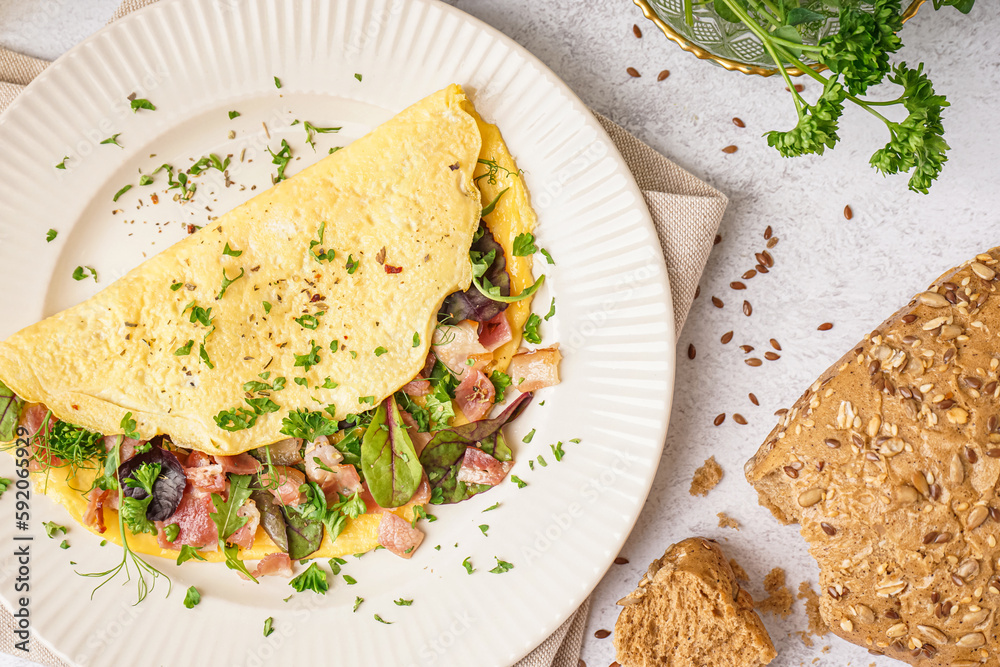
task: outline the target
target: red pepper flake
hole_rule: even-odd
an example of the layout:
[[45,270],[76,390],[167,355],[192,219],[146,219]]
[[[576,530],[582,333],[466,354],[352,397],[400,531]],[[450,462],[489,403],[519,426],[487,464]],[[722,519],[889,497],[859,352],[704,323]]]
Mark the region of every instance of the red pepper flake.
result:
[[402,272],[402,267],[393,266],[385,263],[384,267],[386,274],[397,274]]
[[191,234],[195,233],[196,229],[195,225],[193,224],[187,224],[187,234]]

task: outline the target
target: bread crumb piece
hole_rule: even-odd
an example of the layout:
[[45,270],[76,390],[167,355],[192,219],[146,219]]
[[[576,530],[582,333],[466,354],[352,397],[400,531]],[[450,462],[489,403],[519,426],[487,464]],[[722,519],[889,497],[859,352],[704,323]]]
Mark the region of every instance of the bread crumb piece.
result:
[[[820,614],[819,596],[812,588],[810,582],[802,582],[799,587],[797,598],[805,600],[806,612],[808,623],[808,634],[818,637],[826,636],[829,632],[829,629],[823,621]],[[803,642],[812,647],[812,641],[806,641],[806,633],[802,633],[803,637]]]
[[791,614],[795,598],[785,584],[785,571],[780,568],[775,568],[764,578],[764,587],[769,596],[755,605],[759,611],[776,615],[785,618]]
[[732,569],[737,580],[742,582],[749,583],[750,579],[745,570],[734,559],[730,559],[729,563]]
[[717,513],[719,520],[719,527],[730,528],[740,531],[741,525],[738,520],[731,517],[724,512]]
[[692,480],[689,492],[691,496],[700,495],[707,495],[712,489],[716,487],[723,477],[723,470],[712,456],[704,462],[703,466],[697,469]]

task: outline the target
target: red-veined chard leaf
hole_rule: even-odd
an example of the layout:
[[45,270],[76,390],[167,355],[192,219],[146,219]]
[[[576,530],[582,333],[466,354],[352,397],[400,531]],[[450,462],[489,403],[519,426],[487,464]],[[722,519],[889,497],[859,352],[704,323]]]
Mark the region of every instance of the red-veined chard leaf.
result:
[[289,557],[294,560],[307,557],[319,549],[322,543],[324,532],[324,523],[318,518],[308,518],[293,509],[282,508],[287,527],[288,549]]
[[251,497],[261,514],[260,523],[266,533],[281,550],[287,553],[289,549],[287,527],[281,505],[273,495],[267,490],[258,489],[251,492]]
[[502,427],[515,419],[525,410],[534,396],[530,392],[521,395],[496,418],[481,420],[439,431],[423,450],[420,459],[433,489],[441,492],[442,503],[447,504],[459,502],[491,488],[489,485],[471,484],[458,480],[458,475],[467,446],[475,446],[501,461],[511,461],[512,453],[502,433]]
[[[500,287],[500,293],[505,296],[510,296],[510,279],[506,269],[506,261],[503,248],[497,241],[481,221],[476,239],[470,247],[470,258],[473,262],[476,277],[485,277],[493,287]],[[454,324],[467,319],[479,322],[488,321],[507,308],[508,304],[492,300],[473,285],[468,290],[453,293],[446,298],[439,312],[439,318],[445,318]]]
[[361,467],[373,498],[378,505],[385,508],[402,506],[410,500],[419,486],[423,472],[420,462],[406,429],[402,423],[398,407],[393,396],[389,395],[379,406],[364,436],[361,447]]
[[0,381],[0,442],[6,442],[13,441],[16,437],[16,432],[21,408],[23,401],[11,390]]

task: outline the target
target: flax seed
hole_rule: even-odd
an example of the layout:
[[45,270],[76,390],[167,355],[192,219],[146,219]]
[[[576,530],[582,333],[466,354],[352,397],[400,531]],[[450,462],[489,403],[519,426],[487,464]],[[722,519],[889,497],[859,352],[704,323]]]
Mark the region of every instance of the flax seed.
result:
[[595,632],[594,635],[597,639],[603,639],[611,635],[611,632],[605,629],[600,629]]
[[748,394],[749,399],[753,405],[758,406],[760,405],[758,400],[754,393],[752,393],[752,392]]
[[744,128],[745,124],[743,120],[738,117],[733,117],[732,121],[734,125],[740,128]]
[[688,353],[688,358],[693,360],[696,356],[696,349],[694,345],[693,344],[689,344],[688,350],[687,355]]
[[757,367],[761,366],[763,362],[758,358],[750,358],[745,360],[746,364],[752,367]]
[[767,243],[766,245],[768,249],[770,249],[777,245],[779,241],[779,237],[772,237]]
[[771,360],[771,361],[780,359],[780,354],[779,356],[776,352],[768,351],[764,353],[764,355],[767,360]]
[[743,312],[746,316],[750,316],[752,313],[752,306],[749,301],[744,300],[743,305]]
[[670,76],[670,71],[666,69],[664,69],[659,73],[657,77],[657,81],[661,82],[666,79]]
[[747,271],[741,276],[742,279],[747,280],[751,279],[757,275],[757,271],[752,269]]
[[761,253],[763,261],[761,262],[766,266],[773,267],[774,263],[773,257],[766,250]]
[[716,308],[720,308],[720,309],[724,307],[724,303],[722,300],[715,296],[714,295],[711,299],[713,304]]
[[777,340],[773,338],[769,340],[770,344],[775,350],[780,351],[782,350],[781,346]]
[[696,288],[695,294],[693,298],[696,299],[700,296],[700,286],[699,284]]
[[769,273],[769,271],[767,267],[762,264],[758,264],[753,268],[755,268],[757,272],[761,274],[765,274]]
[[722,414],[717,415],[713,421],[714,425],[717,426],[721,425],[725,420],[726,418],[726,414],[724,413],[720,413]]
[[747,425],[747,421],[741,414],[737,413],[736,412],[733,416],[733,420],[737,423],[741,425]]
[[827,331],[832,329],[833,328],[833,324],[829,322],[824,322],[816,328],[820,331]]
[[748,345],[741,345],[740,348],[745,354],[753,351],[755,347]]
[[730,283],[730,287],[735,290],[742,290],[746,289],[746,285],[744,283],[737,281],[735,281]]
[[642,38],[642,34],[641,30],[638,25],[633,24],[633,28],[632,31],[636,38]]
[[732,154],[738,151],[738,147],[734,145],[730,145],[723,148],[722,151],[723,152],[727,154]]
[[835,536],[837,531],[836,528],[829,524],[825,522],[821,522],[820,526],[825,533],[830,536]]
[[722,237],[720,234],[716,234],[713,244],[713,245],[717,245],[722,241]]
[[732,340],[734,333],[733,331],[729,331],[724,334],[723,335],[720,340],[722,344],[728,344]]
[[768,240],[772,237],[773,233],[772,226],[768,225],[765,230],[763,235],[764,239],[764,240]]
[[852,209],[850,205],[846,205],[844,209],[844,215],[845,219],[850,220],[853,218],[853,213]]
[[626,558],[619,556],[614,559],[614,563],[618,565],[622,565],[630,563],[628,562],[630,561]]
[[628,67],[626,71],[631,77],[636,78],[640,77],[642,75],[633,67]]

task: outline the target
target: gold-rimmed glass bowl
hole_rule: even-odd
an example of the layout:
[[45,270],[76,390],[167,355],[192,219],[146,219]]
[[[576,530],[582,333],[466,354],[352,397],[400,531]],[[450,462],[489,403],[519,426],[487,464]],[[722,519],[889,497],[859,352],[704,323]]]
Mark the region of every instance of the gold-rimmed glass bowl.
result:
[[[722,18],[715,12],[712,2],[693,0],[693,24],[689,26],[685,19],[684,0],[634,0],[646,17],[655,23],[667,37],[692,54],[734,71],[765,76],[776,74],[777,68],[754,33],[741,23],[733,23]],[[822,0],[802,0],[801,6],[828,16],[827,20],[798,26],[804,43],[814,45],[824,38],[834,34],[840,29],[836,11],[831,11]],[[910,0],[908,5],[904,0],[902,16],[904,21],[912,17],[926,0]],[[873,1],[861,0],[859,6],[863,11],[872,10]],[[787,68],[791,74],[802,74],[796,68]],[[812,66],[812,61],[804,60]]]

